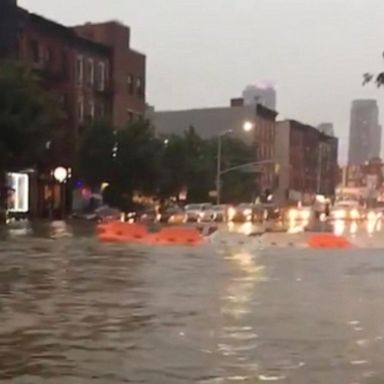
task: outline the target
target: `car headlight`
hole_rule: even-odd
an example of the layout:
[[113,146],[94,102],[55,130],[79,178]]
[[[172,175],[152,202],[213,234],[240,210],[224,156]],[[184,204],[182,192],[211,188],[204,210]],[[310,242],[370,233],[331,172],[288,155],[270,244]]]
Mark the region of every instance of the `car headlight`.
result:
[[288,213],[288,218],[291,220],[296,220],[298,217],[298,210],[294,209],[291,209]]
[[371,221],[376,220],[376,213],[372,211],[370,211],[367,216],[368,220]]
[[347,214],[345,210],[338,210],[334,212],[334,215],[335,219],[345,219],[346,215]]
[[350,215],[351,219],[358,219],[360,218],[360,214],[358,210],[357,209],[353,209],[350,211]]
[[228,210],[228,220],[232,220],[235,216],[236,215],[236,211],[235,208],[231,207],[229,207]]
[[304,220],[309,220],[311,215],[311,212],[307,210],[305,210],[301,212],[301,219]]
[[252,214],[252,210],[250,209],[245,209],[243,212],[244,215],[247,216],[251,215]]

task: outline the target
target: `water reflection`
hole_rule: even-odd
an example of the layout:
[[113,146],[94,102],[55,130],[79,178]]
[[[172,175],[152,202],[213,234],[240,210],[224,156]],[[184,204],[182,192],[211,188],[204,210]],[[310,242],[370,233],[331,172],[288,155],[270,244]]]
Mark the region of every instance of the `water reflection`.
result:
[[346,222],[343,220],[335,220],[334,225],[334,234],[337,236],[341,236],[345,233],[346,227]]
[[367,234],[371,237],[376,233],[382,232],[382,220],[380,217],[369,215],[366,220],[362,221],[354,221],[336,220],[332,222],[333,227],[333,231],[335,235],[339,236],[346,235],[351,235],[353,238],[361,234]]
[[259,336],[254,328],[248,324],[251,324],[250,317],[259,304],[255,298],[255,294],[258,284],[267,281],[265,270],[265,266],[259,264],[257,255],[253,255],[245,251],[241,251],[228,255],[227,259],[234,268],[234,276],[230,279],[229,284],[226,288],[222,300],[221,313],[225,316],[220,335],[220,341],[217,347],[217,352],[225,358],[230,357],[232,361],[230,373],[226,378],[226,382],[239,381],[244,381],[250,379],[256,379],[259,371],[259,365],[257,361],[248,358],[257,348],[259,344],[258,340]]

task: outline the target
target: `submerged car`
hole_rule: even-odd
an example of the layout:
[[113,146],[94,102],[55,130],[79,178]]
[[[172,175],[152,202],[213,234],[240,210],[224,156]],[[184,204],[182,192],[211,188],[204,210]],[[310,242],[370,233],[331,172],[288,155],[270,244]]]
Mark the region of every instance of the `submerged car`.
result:
[[293,207],[286,210],[285,216],[285,220],[297,222],[306,222],[310,221],[313,217],[314,213],[312,207],[306,206],[302,207]]
[[211,212],[211,221],[218,222],[224,222],[228,220],[228,215],[229,211],[231,208],[230,206],[223,204],[221,205],[216,205],[212,207]]
[[171,207],[167,207],[163,210],[160,210],[159,221],[163,223],[175,224],[179,224],[183,223],[187,221],[187,215],[185,211],[181,208],[178,206],[169,206]]
[[242,203],[235,207],[231,207],[228,212],[228,220],[234,222],[248,222],[252,221],[254,212],[254,205],[250,203]]
[[335,205],[331,210],[330,215],[331,219],[336,220],[361,220],[366,218],[366,211],[358,202],[350,201],[346,201],[344,202],[340,202],[335,204]]
[[186,221],[191,222],[195,222],[208,221],[209,214],[209,210],[212,208],[212,204],[208,203],[202,203],[200,204],[190,204],[185,207],[186,217]]

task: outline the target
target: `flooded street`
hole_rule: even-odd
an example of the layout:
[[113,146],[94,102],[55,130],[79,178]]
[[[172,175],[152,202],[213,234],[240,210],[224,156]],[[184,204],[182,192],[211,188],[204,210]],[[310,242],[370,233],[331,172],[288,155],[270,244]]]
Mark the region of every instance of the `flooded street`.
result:
[[384,379],[384,278],[384,258],[381,250],[327,251],[270,249],[248,251],[239,246],[209,245],[193,248],[159,248],[122,246],[100,244],[93,236],[55,239],[15,236],[0,242],[0,379],[1,383],[33,384],[42,383],[63,384],[114,383],[256,383],[268,381],[299,384],[331,383],[344,384],[382,383]]

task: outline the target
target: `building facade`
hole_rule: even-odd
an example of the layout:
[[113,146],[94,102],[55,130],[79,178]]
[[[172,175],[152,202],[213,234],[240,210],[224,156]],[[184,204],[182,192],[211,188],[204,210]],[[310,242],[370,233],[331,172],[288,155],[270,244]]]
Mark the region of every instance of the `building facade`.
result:
[[277,123],[275,146],[276,160],[279,165],[279,186],[277,191],[278,201],[283,203],[290,200],[297,201],[310,200],[317,194],[328,196],[334,196],[338,177],[337,169],[338,147],[338,139],[332,136],[328,136],[314,127],[292,120],[286,120]]
[[249,85],[243,90],[242,96],[245,105],[253,105],[260,104],[272,110],[276,110],[276,93],[275,86],[270,82],[259,82],[254,85]]
[[335,135],[333,123],[329,122],[326,122],[319,124],[317,127],[318,130],[323,133],[329,136],[333,136]]
[[[41,80],[43,87],[60,103],[62,114],[55,130],[56,140],[48,145],[50,151],[49,162],[41,173],[39,183],[41,208],[39,212],[44,211],[45,201],[51,200],[57,205],[62,204],[62,194],[59,186],[55,184],[50,172],[59,165],[69,169],[73,167],[80,141],[87,125],[97,120],[107,120],[119,128],[131,120],[141,118],[145,111],[145,56],[136,52],[129,47],[130,31],[128,27],[115,22],[88,25],[93,35],[89,35],[88,27],[67,27],[17,6],[17,0],[0,0],[0,60],[15,60],[30,68]],[[68,186],[68,195],[66,201],[69,206],[71,199],[70,186]]]
[[108,92],[109,82],[110,51],[109,47],[86,40],[80,37],[72,30],[39,16],[20,9],[18,20],[19,29],[18,48],[17,56],[18,60],[30,67],[41,77],[44,87],[59,101],[63,114],[61,124],[56,129],[61,130],[55,151],[56,161],[65,166],[71,166],[79,143],[79,139],[84,131],[86,125],[97,119],[110,118],[111,102]]
[[130,48],[130,28],[114,21],[101,24],[89,24],[73,28],[67,27],[18,7],[16,0],[5,0],[0,3],[0,59],[15,59],[28,66],[41,77],[44,87],[58,99],[64,112],[61,126],[62,134],[61,146],[54,153],[59,157],[61,165],[70,165],[85,127],[94,120],[106,119],[111,121],[115,126],[119,127],[134,119],[141,118],[145,112],[145,85],[146,57]]
[[[275,178],[274,153],[275,148],[274,144],[275,138],[275,122],[277,113],[259,104],[250,106],[244,105],[242,98],[231,100],[230,107],[209,108],[173,111],[159,111],[149,110],[147,116],[151,121],[158,136],[166,136],[174,134],[182,134],[192,126],[200,136],[206,139],[217,137],[224,132],[231,132],[232,135],[242,140],[255,148],[255,155],[254,159],[260,163],[256,172],[258,173],[258,184],[261,189],[274,189]],[[253,126],[252,132],[244,132],[243,127],[245,122],[250,122]]]
[[381,127],[379,123],[379,110],[376,100],[366,99],[368,100],[357,100],[353,101],[351,110],[350,125],[349,150],[348,163],[351,165],[360,165],[371,159],[371,158],[380,157],[381,147]]
[[112,49],[111,64],[111,71],[112,75],[111,84],[113,91],[112,110],[113,122],[116,127],[123,127],[127,122],[143,118],[146,108],[145,96],[146,88],[146,56],[130,48],[130,28],[117,22],[112,22],[100,23],[96,24],[88,23],[81,26],[75,27],[75,31],[86,39],[106,45]]
[[340,188],[358,188],[368,190],[374,190],[381,189],[384,185],[384,165],[383,161],[379,158],[372,158],[372,159],[363,164],[358,166],[354,165],[349,165],[341,168],[340,172],[341,174],[339,178]]

